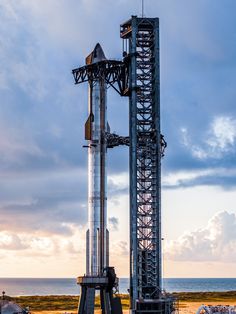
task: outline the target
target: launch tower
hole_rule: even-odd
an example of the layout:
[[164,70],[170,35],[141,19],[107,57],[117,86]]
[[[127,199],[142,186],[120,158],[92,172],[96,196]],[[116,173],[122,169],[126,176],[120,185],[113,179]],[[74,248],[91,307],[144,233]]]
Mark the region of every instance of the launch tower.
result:
[[121,25],[120,35],[124,42],[124,56],[129,65],[129,105],[130,149],[130,307],[132,313],[152,313],[169,314],[174,311],[173,300],[163,295],[162,290],[162,262],[161,239],[161,158],[164,154],[166,143],[160,132],[160,68],[159,45],[159,18],[139,18],[133,15],[132,18]]
[[[123,61],[107,60],[99,44],[95,48],[93,52],[87,57],[85,66],[72,71],[76,83],[89,82],[89,115],[85,129],[85,137],[88,141],[89,159],[89,215],[90,225],[87,235],[87,268],[86,275],[78,278],[82,291],[79,307],[79,314],[94,314],[94,304],[95,290],[100,290],[102,313],[107,314],[121,312],[118,299],[113,297],[113,291],[116,286],[117,280],[113,267],[109,267],[109,234],[106,228],[106,154],[107,148],[123,145],[129,146],[130,158],[129,164],[130,176],[130,309],[132,314],[168,314],[175,313],[174,300],[162,291],[161,211],[161,159],[164,155],[166,143],[160,131],[160,69],[159,46],[159,18],[133,17],[121,25],[120,35],[123,40]],[[111,133],[106,118],[106,86],[112,86],[120,95],[129,97],[129,137],[122,137]]]

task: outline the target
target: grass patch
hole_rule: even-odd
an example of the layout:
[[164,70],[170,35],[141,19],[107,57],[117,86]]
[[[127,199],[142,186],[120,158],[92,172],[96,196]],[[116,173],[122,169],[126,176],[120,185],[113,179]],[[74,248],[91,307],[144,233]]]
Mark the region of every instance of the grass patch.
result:
[[[78,306],[79,296],[69,295],[62,295],[58,296],[52,295],[46,296],[27,296],[13,297],[9,299],[24,307],[29,306],[31,311],[65,311],[76,310]],[[189,292],[173,293],[172,296],[176,298],[181,302],[202,302],[200,303],[214,302],[219,304],[222,302],[227,302],[230,304],[236,304],[236,291],[228,291],[226,292]],[[120,294],[123,309],[129,309],[129,294]],[[96,308],[99,308],[99,298],[97,295],[95,302]],[[180,306],[184,306],[183,304]]]
[[[50,295],[46,296],[28,296],[12,297],[8,297],[6,298],[18,304],[24,308],[24,307],[29,306],[31,311],[63,311],[76,310],[78,306],[79,298],[79,296],[69,295],[61,295],[57,296],[53,295]],[[118,295],[121,297],[122,305],[124,309],[128,309],[129,305],[129,296],[127,295]],[[100,300],[98,296],[96,296],[95,302],[95,306],[96,308],[100,308]]]
[[226,291],[224,292],[189,292],[173,293],[172,295],[177,298],[181,303],[181,301],[194,302],[204,302],[202,303],[211,302],[231,302],[235,303],[236,301],[236,291]]
[[15,297],[11,298],[12,301],[17,303],[18,304],[23,307],[29,306],[31,311],[42,311],[59,310],[63,310],[61,311],[70,310],[74,310],[78,307],[78,303],[79,297],[77,296],[54,296],[48,295],[50,296],[25,296]]

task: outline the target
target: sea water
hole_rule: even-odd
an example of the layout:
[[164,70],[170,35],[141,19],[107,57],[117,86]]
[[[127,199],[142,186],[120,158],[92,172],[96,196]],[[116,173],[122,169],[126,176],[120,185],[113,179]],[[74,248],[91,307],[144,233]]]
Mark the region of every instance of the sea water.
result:
[[[0,292],[5,291],[7,295],[13,296],[24,295],[78,295],[80,291],[75,279],[71,278],[53,278],[55,279],[47,278],[0,278]],[[211,291],[236,291],[236,278],[167,278],[163,280],[163,288],[169,292],[188,292]],[[120,278],[119,293],[126,293],[129,285],[129,278]]]

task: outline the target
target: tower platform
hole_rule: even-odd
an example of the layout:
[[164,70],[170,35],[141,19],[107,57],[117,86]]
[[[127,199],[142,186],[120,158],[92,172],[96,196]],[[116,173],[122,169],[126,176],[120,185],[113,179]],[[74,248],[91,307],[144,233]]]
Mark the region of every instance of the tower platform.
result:
[[118,286],[118,278],[117,278],[113,267],[107,267],[105,270],[104,275],[100,276],[81,276],[77,278],[77,282],[81,287],[81,295],[78,310],[78,314],[93,314],[95,307],[95,297],[96,291],[100,291],[100,305],[102,310],[102,314],[122,314],[121,299],[114,294]]

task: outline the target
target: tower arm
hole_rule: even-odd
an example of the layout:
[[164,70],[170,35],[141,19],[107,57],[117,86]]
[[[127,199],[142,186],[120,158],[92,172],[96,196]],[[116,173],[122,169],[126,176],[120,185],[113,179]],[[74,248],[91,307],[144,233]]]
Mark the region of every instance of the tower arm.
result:
[[105,78],[106,83],[112,87],[122,96],[126,96],[128,88],[128,66],[126,62],[114,60],[104,60],[98,62],[74,69],[72,72],[74,78],[75,84],[80,84],[89,81],[93,81],[98,79],[101,77]]
[[129,141],[130,143],[129,137],[120,136],[116,134],[112,133],[108,133],[106,134],[107,144],[107,148],[114,148],[114,147],[122,145],[129,146]]
[[[129,136],[120,136],[114,133],[106,133],[107,147],[108,148],[114,148],[114,147],[123,145],[128,146],[130,145],[130,140]],[[161,134],[160,138],[161,150],[161,157],[164,157],[165,155],[165,150],[167,146],[167,143],[164,138],[164,135]]]

